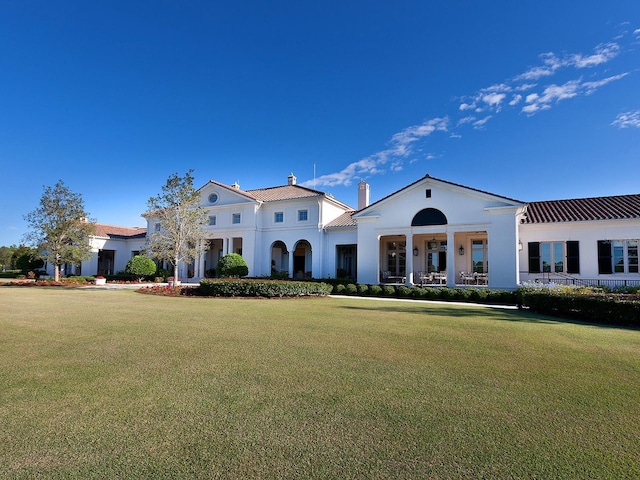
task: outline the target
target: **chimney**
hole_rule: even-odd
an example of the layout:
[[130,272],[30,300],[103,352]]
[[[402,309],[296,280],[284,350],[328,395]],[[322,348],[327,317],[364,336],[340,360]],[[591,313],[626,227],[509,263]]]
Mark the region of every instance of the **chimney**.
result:
[[232,184],[232,188],[237,189],[235,190],[240,190],[240,185],[237,181]]
[[296,182],[297,180],[294,174],[293,173],[290,173],[289,177],[288,175],[288,185],[296,185]]
[[358,211],[369,206],[370,199],[369,192],[370,187],[368,183],[363,180],[361,180],[358,185]]

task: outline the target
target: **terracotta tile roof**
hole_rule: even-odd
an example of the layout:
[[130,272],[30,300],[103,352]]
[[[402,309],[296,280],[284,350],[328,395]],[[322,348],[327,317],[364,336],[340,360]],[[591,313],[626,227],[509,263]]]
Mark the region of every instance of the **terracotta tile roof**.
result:
[[97,223],[95,224],[96,230],[96,236],[114,238],[144,238],[146,235],[147,229],[143,227],[126,227],[109,225]]
[[294,199],[325,196],[323,192],[304,187],[297,185],[287,185],[283,186],[280,186],[264,188],[260,189],[248,190],[244,192],[257,200],[265,202],[273,201]]
[[349,211],[345,212],[335,219],[327,224],[324,228],[336,228],[351,227],[355,227],[356,223],[352,216],[356,211]]
[[532,202],[528,203],[526,218],[524,223],[529,224],[580,221],[607,220],[640,218],[640,194],[559,200]]

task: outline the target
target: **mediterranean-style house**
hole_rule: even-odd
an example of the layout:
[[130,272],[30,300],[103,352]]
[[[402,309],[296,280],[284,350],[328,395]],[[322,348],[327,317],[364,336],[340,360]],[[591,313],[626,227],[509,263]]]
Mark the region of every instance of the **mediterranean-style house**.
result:
[[[369,202],[369,185],[362,180],[358,185],[358,210],[354,209],[324,192],[298,185],[292,173],[285,185],[243,191],[238,184],[228,185],[212,180],[199,189],[201,203],[209,213],[204,254],[190,265],[179,265],[180,277],[197,281],[213,273],[220,258],[230,252],[243,255],[252,277],[276,275],[292,278],[328,278],[345,277],[367,284],[387,283],[413,285],[479,286],[514,290],[522,281],[551,281],[577,284],[640,285],[638,266],[638,245],[640,241],[640,194],[537,202],[525,202],[436,178],[427,175],[373,203]],[[151,216],[146,215],[147,229],[101,229],[93,242],[97,257],[82,264],[82,271],[89,274],[122,270],[130,257],[143,247],[145,234],[163,227]]]
[[[92,256],[89,260],[83,262],[79,265],[65,264],[61,266],[61,275],[111,275],[124,270],[128,261],[135,255],[139,254],[146,242],[147,229],[143,227],[126,227],[95,223],[95,233],[90,240]],[[46,270],[49,275],[53,275],[53,265],[47,265]]]

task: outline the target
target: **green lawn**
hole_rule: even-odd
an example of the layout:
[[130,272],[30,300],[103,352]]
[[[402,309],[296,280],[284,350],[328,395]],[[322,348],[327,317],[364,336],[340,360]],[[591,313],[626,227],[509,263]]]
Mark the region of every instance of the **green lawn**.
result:
[[294,300],[249,300],[155,297],[127,291],[73,290],[52,288],[0,287],[0,478],[634,478],[640,478],[640,331],[560,322],[527,313],[476,307],[337,298]]

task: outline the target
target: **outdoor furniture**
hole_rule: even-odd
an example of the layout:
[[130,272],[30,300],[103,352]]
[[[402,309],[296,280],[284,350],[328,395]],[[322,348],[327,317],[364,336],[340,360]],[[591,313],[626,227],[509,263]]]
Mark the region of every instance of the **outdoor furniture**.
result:
[[383,283],[405,283],[406,281],[406,277],[404,276],[400,276],[392,275],[390,271],[384,271],[382,272],[381,281]]
[[476,277],[471,273],[463,271],[462,272],[461,270],[460,275],[461,280],[464,285],[471,285],[476,283]]
[[432,283],[434,284],[445,285],[447,281],[447,277],[446,272],[439,272],[437,273],[433,273],[432,276]]
[[488,275],[485,273],[477,273],[476,275],[475,273],[476,279],[476,284],[479,285],[488,285]]
[[416,279],[419,281],[415,283],[420,283],[421,287],[425,284],[430,284],[432,281],[432,275],[425,271],[420,271],[416,273]]

